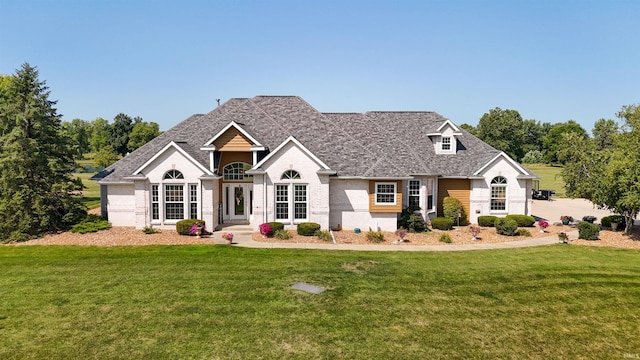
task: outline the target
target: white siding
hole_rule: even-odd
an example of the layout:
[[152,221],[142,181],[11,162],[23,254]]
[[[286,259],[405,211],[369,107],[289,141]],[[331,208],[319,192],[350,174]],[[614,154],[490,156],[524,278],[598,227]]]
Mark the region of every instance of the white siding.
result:
[[339,225],[346,230],[352,230],[356,228],[366,231],[370,228],[376,231],[376,225],[380,230],[389,231],[395,231],[397,227],[397,213],[369,213],[369,180],[361,180],[331,179],[330,207],[331,208],[330,219],[330,226],[334,228]]
[[[470,209],[469,220],[472,223],[477,223],[478,216],[485,215],[492,215],[503,216],[507,214],[522,214],[531,215],[531,180],[516,179],[522,173],[504,158],[498,158],[496,161],[484,170],[482,175],[485,179],[475,179],[471,181]],[[497,176],[501,176],[507,179],[507,200],[506,211],[490,211],[491,189],[491,180]]]
[[110,223],[115,226],[136,226],[135,207],[135,191],[134,184],[128,184],[118,185],[108,185],[107,206],[108,218]]
[[[208,228],[211,229],[217,226],[217,204],[216,199],[217,185],[216,180],[202,181],[198,178],[204,175],[203,171],[174,148],[170,148],[141,171],[145,178],[134,182],[130,185],[107,185],[108,209],[109,221],[115,226],[134,226],[139,229],[151,225],[158,228],[174,229],[177,220],[169,221],[164,221],[163,192],[163,184],[184,184],[184,195],[188,200],[189,192],[189,184],[198,184],[199,198],[199,215],[206,223]],[[151,221],[150,184],[158,184],[160,188],[160,221]],[[164,174],[171,169],[180,171],[185,179],[163,181]],[[185,218],[188,218],[189,206],[185,202]]]
[[[329,175],[318,175],[317,171],[322,168],[301,149],[292,142],[288,143],[261,166],[266,171],[266,175],[255,175],[253,184],[254,198],[254,216],[253,227],[257,231],[261,223],[275,221],[275,191],[274,184],[290,183],[307,185],[308,221],[320,224],[322,229],[329,229]],[[300,180],[280,180],[282,175],[287,170],[296,170],[300,175]],[[298,221],[285,223],[285,228],[294,230]]]

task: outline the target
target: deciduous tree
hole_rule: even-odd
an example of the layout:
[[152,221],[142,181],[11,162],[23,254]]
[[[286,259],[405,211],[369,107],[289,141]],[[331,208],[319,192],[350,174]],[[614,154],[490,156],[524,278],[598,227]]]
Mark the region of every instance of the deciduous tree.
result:
[[543,151],[546,161],[551,164],[558,163],[564,164],[564,161],[559,159],[558,152],[565,141],[564,134],[570,133],[574,133],[579,137],[584,138],[588,138],[587,132],[578,123],[573,120],[570,120],[565,123],[558,123],[552,126],[548,133],[546,135],[543,140]]
[[625,217],[626,221],[625,233],[629,234],[635,218],[640,210],[640,107],[636,105],[623,106],[617,116],[625,121],[625,127],[622,133],[614,138],[611,146],[602,149],[592,140],[573,132],[563,134],[564,141],[559,153],[560,158],[564,160],[565,164],[562,174],[566,185],[567,195],[574,197],[580,197],[588,199],[597,205],[610,210]]
[[129,151],[133,151],[140,147],[160,134],[159,126],[157,123],[153,122],[148,123],[143,121],[135,123],[129,137],[128,147]]
[[477,132],[476,136],[495,148],[504,152],[517,161],[518,161],[524,156],[523,145],[525,141],[525,136],[522,117],[517,110],[501,109],[496,107],[483,115],[480,119],[477,128]]

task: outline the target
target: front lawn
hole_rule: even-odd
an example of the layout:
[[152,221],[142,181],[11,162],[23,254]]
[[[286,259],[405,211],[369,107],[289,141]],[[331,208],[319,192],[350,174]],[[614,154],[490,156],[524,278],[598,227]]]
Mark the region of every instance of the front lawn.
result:
[[[640,353],[640,268],[639,251],[559,245],[534,248],[446,253],[373,252],[258,249],[203,245],[199,246],[101,247],[24,247],[0,246],[0,357],[4,359],[172,358],[241,359],[323,359],[332,358],[390,359],[477,358],[617,358]],[[291,284],[301,281],[328,288],[319,296],[288,288]]]

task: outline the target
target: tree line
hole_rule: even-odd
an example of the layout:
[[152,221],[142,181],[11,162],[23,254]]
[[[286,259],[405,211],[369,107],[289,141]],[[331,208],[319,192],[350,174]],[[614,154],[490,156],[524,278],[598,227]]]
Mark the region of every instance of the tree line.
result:
[[476,127],[463,123],[461,127],[497,149],[503,151],[518,162],[527,163],[542,163],[558,165],[564,165],[567,159],[559,155],[566,134],[573,134],[580,139],[592,139],[599,149],[610,147],[613,143],[613,139],[620,131],[617,122],[611,119],[600,119],[595,123],[591,138],[587,131],[573,119],[563,123],[553,124],[532,119],[524,120],[517,110],[495,108],[482,115]]
[[70,122],[62,122],[62,130],[71,140],[72,149],[77,157],[81,159],[88,153],[93,153],[94,162],[96,167],[106,167],[128,153],[133,151],[152,139],[161,134],[158,123],[153,122],[145,122],[139,115],[133,118],[126,114],[120,113],[115,116],[112,123],[105,119],[99,117],[92,121],[87,121],[75,118]]

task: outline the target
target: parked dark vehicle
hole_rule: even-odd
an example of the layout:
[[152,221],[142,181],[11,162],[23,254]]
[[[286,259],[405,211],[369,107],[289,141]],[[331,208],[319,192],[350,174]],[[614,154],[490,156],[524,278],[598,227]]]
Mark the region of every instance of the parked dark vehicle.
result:
[[555,190],[533,190],[532,193],[532,199],[541,200],[549,200],[551,197],[555,195]]

